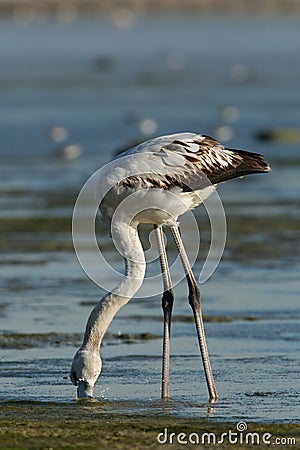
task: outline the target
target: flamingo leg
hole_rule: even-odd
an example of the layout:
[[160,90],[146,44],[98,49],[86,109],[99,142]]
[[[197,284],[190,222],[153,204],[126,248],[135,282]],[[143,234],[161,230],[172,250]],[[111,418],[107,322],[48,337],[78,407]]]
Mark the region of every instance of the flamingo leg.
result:
[[214,380],[209,357],[206,340],[202,315],[200,299],[200,291],[190,265],[182,240],[180,234],[178,226],[171,226],[170,228],[182,262],[188,284],[189,292],[189,302],[193,312],[201,355],[208,389],[209,395],[209,402],[213,403],[217,400],[218,396]]
[[164,244],[162,226],[154,226],[158,248],[163,281],[163,286],[164,290],[162,300],[162,305],[164,322],[163,331],[163,348],[162,371],[162,376],[161,399],[164,400],[169,399],[169,379],[170,357],[170,338],[171,320],[174,297],[166,252]]

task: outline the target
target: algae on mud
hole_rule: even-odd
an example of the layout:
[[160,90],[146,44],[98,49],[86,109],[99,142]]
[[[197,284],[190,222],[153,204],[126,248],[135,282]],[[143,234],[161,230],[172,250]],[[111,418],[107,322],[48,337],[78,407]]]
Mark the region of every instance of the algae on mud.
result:
[[[82,342],[82,333],[59,333],[51,332],[49,333],[0,333],[0,349],[13,349],[24,350],[30,348],[56,346],[64,346],[64,345],[77,347]],[[120,332],[115,334],[107,333],[105,337],[105,345],[111,345],[119,341],[128,344],[140,341],[146,341],[154,339],[158,339],[162,336],[148,332],[138,333],[122,333]]]
[[[172,402],[159,402],[155,405],[149,406],[147,412],[132,413],[130,403],[114,402],[99,402],[83,401],[65,404],[30,402],[8,402],[2,401],[0,416],[0,448],[5,449],[79,449],[102,450],[111,449],[115,450],[156,449],[160,448],[173,449],[181,448],[182,444],[176,440],[180,433],[185,433],[186,437],[196,433],[200,436],[205,433],[211,433],[210,440],[214,434],[217,438],[230,430],[236,434],[238,420],[234,422],[222,422],[214,421],[213,416],[205,418],[179,418],[171,414],[172,408]],[[248,433],[258,433],[260,440],[259,448],[265,449],[270,448],[270,444],[264,444],[261,440],[264,433],[270,433],[269,438],[273,444],[277,438],[286,443],[283,448],[295,448],[300,436],[300,424],[264,424],[250,423],[246,424]],[[157,441],[158,434],[163,433],[168,429],[168,441],[163,445]],[[212,448],[212,442],[208,443],[209,436],[205,435],[204,444],[198,443],[196,448]],[[239,449],[250,448],[257,448],[257,444],[250,445],[243,440],[239,444]],[[232,444],[225,439],[222,448],[232,448]],[[195,444],[188,443],[184,448],[195,448]],[[175,434],[169,439],[171,433]],[[185,439],[181,434],[180,439]]]
[[[258,259],[261,265],[276,261],[280,258],[286,257],[295,261],[299,255],[299,249],[297,245],[300,229],[297,215],[277,215],[276,219],[268,214],[260,217],[256,217],[245,215],[239,216],[231,213],[227,218],[228,224],[227,245],[223,256],[223,260],[230,260],[241,263],[256,264]],[[48,217],[18,217],[0,218],[0,228],[1,234],[0,243],[3,250],[11,253],[23,251],[38,251],[42,252],[73,251],[71,232],[71,222],[70,215],[54,216]],[[100,221],[96,222],[97,235],[101,237],[101,250],[113,249],[113,245],[108,236],[107,229]],[[199,227],[203,240],[200,251],[200,259],[204,258],[208,250],[209,236],[209,224],[202,221]],[[170,239],[168,245],[171,251],[175,249],[174,244]],[[233,207],[238,208],[239,204]]]
[[[0,349],[15,349],[24,350],[30,348],[56,346],[76,346],[80,345],[82,338],[82,333],[65,333],[61,332],[37,333],[0,333]],[[127,344],[152,340],[161,338],[161,335],[146,331],[139,333],[126,333],[122,332],[114,333],[106,333],[104,340],[105,345],[111,345],[120,341]],[[263,319],[257,316],[209,315],[205,315],[204,320],[208,323],[224,323],[238,321],[242,321],[251,322]],[[192,316],[180,315],[174,315],[173,322],[193,323],[194,320]],[[157,321],[161,322],[161,318],[159,315],[155,316],[147,316],[147,318],[136,315],[129,318],[132,320],[139,321],[146,320]]]

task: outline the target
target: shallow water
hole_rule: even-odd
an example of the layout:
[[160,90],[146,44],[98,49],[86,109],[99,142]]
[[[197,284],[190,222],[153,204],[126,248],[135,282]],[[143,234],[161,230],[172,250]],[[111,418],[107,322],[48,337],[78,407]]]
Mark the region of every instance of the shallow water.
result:
[[[85,276],[72,248],[71,217],[76,196],[85,180],[121,146],[143,138],[142,120],[149,117],[158,125],[155,134],[192,130],[216,135],[219,126],[228,126],[234,135],[225,145],[263,152],[274,170],[268,175],[254,176],[225,184],[218,189],[226,212],[228,231],[226,249],[216,273],[201,287],[209,348],[220,399],[212,412],[205,405],[207,394],[184,282],[176,286],[171,365],[171,402],[165,407],[178,416],[203,417],[211,413],[217,420],[280,421],[292,422],[298,420],[299,378],[299,191],[299,142],[296,137],[260,142],[256,137],[259,130],[299,128],[300,76],[299,48],[300,28],[297,19],[145,19],[138,19],[129,30],[116,29],[108,20],[97,22],[81,20],[67,26],[51,23],[35,25],[25,28],[6,22],[0,22],[0,39],[10,44],[1,48],[0,105],[1,158],[0,173],[1,281],[0,326],[4,334],[0,341],[0,397],[9,400],[73,401],[75,392],[68,379],[69,368],[90,310],[103,292]],[[127,412],[149,411],[156,407],[160,389],[161,321],[160,297],[134,298],[114,319],[102,348],[103,372],[95,390],[96,397],[109,404],[119,400]],[[100,225],[100,241],[107,259],[122,272],[124,264],[114,251],[104,228]],[[194,269],[198,277],[202,266],[208,237],[205,213],[200,209],[195,214],[199,221],[203,247]],[[82,155],[73,161],[59,157],[62,145],[75,142],[82,147]],[[48,130],[55,125],[65,126],[70,134],[65,143],[52,142]],[[230,122],[223,109],[229,105],[235,108],[237,118]],[[158,273],[158,264],[150,264],[148,274]],[[171,245],[169,259],[176,258]]]

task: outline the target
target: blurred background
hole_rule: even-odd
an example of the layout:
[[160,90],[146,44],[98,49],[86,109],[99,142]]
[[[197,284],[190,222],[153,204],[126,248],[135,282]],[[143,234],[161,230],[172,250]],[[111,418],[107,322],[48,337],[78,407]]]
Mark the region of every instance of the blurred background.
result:
[[[222,142],[225,146],[263,153],[272,167],[271,174],[252,176],[225,184],[218,189],[227,215],[228,237],[224,257],[216,273],[202,288],[208,343],[221,400],[215,414],[219,418],[243,417],[255,420],[294,420],[296,416],[299,357],[296,352],[299,341],[299,247],[300,87],[300,3],[296,1],[175,0],[151,1],[0,1],[0,229],[1,233],[0,328],[0,396],[7,399],[22,399],[64,401],[75,396],[67,377],[72,357],[80,341],[89,311],[103,292],[87,278],[76,259],[72,244],[71,223],[73,205],[83,184],[91,174],[125,146],[158,135],[187,131],[209,134]],[[160,298],[133,299],[112,323],[103,347],[104,370],[95,395],[101,398],[146,401],[159,398],[161,340]],[[177,287],[172,350],[172,397],[177,401],[192,399],[199,390],[201,399],[206,400],[204,377],[199,366],[199,357],[184,284]],[[114,252],[106,230],[99,224],[99,239],[107,257],[122,272],[123,262]],[[203,210],[196,210],[205,246],[208,237]],[[203,261],[201,253],[194,269],[199,274]],[[183,413],[191,414],[196,412],[190,407]]]

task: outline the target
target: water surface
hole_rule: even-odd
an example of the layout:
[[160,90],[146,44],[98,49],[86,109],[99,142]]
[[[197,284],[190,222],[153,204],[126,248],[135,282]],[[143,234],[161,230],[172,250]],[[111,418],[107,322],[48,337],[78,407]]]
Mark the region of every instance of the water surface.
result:
[[[299,378],[299,175],[299,142],[295,134],[283,134],[276,140],[258,140],[260,131],[298,129],[300,99],[299,24],[297,19],[203,19],[199,18],[138,18],[130,29],[120,31],[109,21],[77,21],[67,26],[54,23],[36,24],[26,28],[4,21],[0,23],[1,53],[0,93],[1,97],[0,114],[1,151],[0,180],[1,273],[0,326],[3,333],[0,342],[0,397],[7,400],[73,401],[75,391],[68,379],[69,368],[91,307],[105,293],[87,278],[80,266],[72,247],[71,228],[72,209],[77,195],[86,179],[122,146],[147,137],[143,119],[151,119],[155,134],[194,131],[220,136],[229,147],[243,148],[264,153],[273,168],[271,174],[254,176],[224,184],[219,190],[227,216],[228,238],[222,261],[213,277],[201,287],[209,348],[220,399],[213,413],[214,419],[292,422],[298,420]],[[133,299],[114,319],[102,348],[103,372],[95,390],[96,397],[105,402],[122,401],[126,411],[134,412],[156,408],[160,393],[161,347],[161,313],[159,296]],[[170,412],[179,416],[204,417],[213,412],[204,407],[207,395],[185,284],[177,285],[172,339]],[[106,256],[122,272],[124,264],[115,252],[104,228],[100,225],[100,241]],[[195,212],[202,231],[204,249],[194,267],[196,275],[200,273],[208,237],[205,211]],[[73,161],[61,157],[62,147],[73,142],[81,146],[82,154]],[[65,127],[69,133],[64,143],[54,142],[48,131],[55,126]],[[158,264],[151,264],[147,273],[158,273]],[[175,249],[170,246],[170,259],[175,258]],[[232,135],[228,141],[221,127]]]

